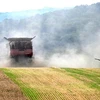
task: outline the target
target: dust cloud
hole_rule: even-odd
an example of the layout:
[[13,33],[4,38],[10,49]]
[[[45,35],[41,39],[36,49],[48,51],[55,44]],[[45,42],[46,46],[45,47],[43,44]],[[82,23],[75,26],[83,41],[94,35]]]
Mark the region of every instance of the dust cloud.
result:
[[[83,6],[82,5],[68,10],[62,10],[46,13],[41,15],[37,15],[35,16],[17,20],[11,19],[6,19],[1,22],[0,23],[0,30],[1,34],[0,39],[0,66],[3,67],[8,67],[12,66],[19,67],[17,66],[26,67],[58,67],[79,68],[93,68],[100,67],[100,63],[97,59],[96,61],[95,58],[100,58],[100,20],[100,13],[98,11],[100,3],[88,6],[87,5]],[[21,65],[20,61],[18,64],[17,62],[9,63],[11,60],[9,56],[9,46],[8,41],[6,41],[3,37],[11,38],[12,37],[27,37],[31,38],[33,37],[36,36],[36,38],[32,40],[33,44],[33,49],[34,57],[32,58],[32,62],[30,65],[30,60],[25,60],[27,59],[22,58],[19,60],[23,63]]]
[[[98,43],[94,41],[93,43],[88,43],[88,45],[86,42],[86,45],[84,44],[82,44],[83,46],[85,45],[84,49],[83,47],[83,51],[79,52],[78,51],[75,47],[75,50],[74,48],[68,49],[70,48],[65,48],[64,52],[56,52],[49,54],[50,51],[48,49],[45,53],[45,50],[42,48],[43,40],[42,41],[38,40],[41,39],[37,36],[33,41],[32,39],[33,45],[34,58],[32,58],[32,62],[30,64],[30,59],[20,58],[19,57],[19,62],[17,62],[10,58],[9,44],[8,41],[4,40],[0,44],[0,66],[3,67],[30,67],[28,68],[33,67],[58,67],[75,68],[95,68],[100,66],[100,62],[97,60],[95,60],[95,58],[99,58],[99,52],[100,54],[99,49],[100,51],[99,45]],[[23,36],[21,32],[19,33],[16,32],[15,34],[17,35],[12,35],[8,37],[27,37],[28,35],[28,33],[24,33],[24,34]],[[98,39],[99,41],[99,38],[97,35]],[[97,37],[96,40],[97,42]],[[32,37],[31,35],[30,37]],[[85,43],[85,42],[87,41],[83,42]]]

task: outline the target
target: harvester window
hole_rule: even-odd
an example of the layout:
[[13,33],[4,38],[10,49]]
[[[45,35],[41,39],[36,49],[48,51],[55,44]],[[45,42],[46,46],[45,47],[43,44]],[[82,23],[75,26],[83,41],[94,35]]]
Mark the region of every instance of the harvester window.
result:
[[18,43],[18,49],[20,50],[24,50],[25,49],[24,42],[20,41]]
[[10,49],[18,49],[18,42],[11,42],[10,45]]
[[10,49],[17,49],[21,50],[28,49],[32,49],[32,42],[28,41],[13,41],[15,42],[11,42],[10,45]]
[[32,49],[32,42],[26,42],[25,48],[28,49]]
[[15,44],[16,43],[12,42],[10,44],[10,49],[15,49]]

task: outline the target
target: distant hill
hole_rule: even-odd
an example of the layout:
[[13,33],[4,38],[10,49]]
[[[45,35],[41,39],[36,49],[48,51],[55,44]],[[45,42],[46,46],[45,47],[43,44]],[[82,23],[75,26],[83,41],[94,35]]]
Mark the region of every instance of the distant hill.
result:
[[4,20],[5,19],[21,19],[29,17],[34,16],[37,14],[43,14],[49,12],[51,12],[57,10],[57,8],[42,8],[44,9],[30,10],[20,11],[12,12],[8,12],[0,13],[0,21]]

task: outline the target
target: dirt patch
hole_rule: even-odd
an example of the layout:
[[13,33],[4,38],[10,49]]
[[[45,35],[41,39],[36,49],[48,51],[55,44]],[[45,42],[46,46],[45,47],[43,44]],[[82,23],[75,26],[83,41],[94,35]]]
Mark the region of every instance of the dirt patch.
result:
[[27,100],[24,96],[19,87],[10,80],[1,70],[0,73],[0,100]]

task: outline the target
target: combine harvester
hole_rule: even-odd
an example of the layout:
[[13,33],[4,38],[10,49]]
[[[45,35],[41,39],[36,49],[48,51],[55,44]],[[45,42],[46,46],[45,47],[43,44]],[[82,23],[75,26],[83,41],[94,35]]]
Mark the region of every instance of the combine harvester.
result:
[[18,62],[22,59],[19,58],[24,58],[26,60],[28,57],[30,60],[30,62],[33,57],[34,59],[33,49],[32,45],[32,41],[31,40],[35,38],[35,36],[32,38],[8,38],[4,37],[8,42],[9,40],[10,54],[10,58],[12,58],[17,62]]

